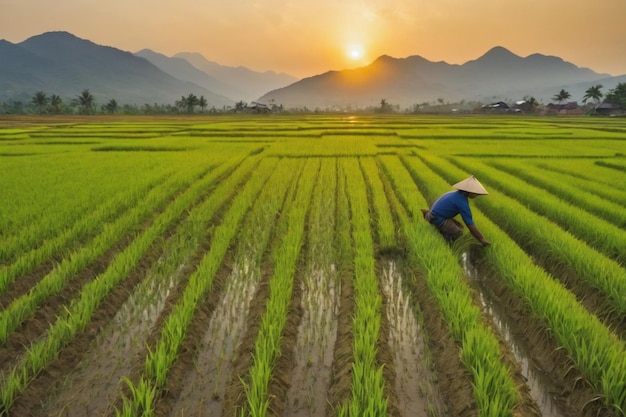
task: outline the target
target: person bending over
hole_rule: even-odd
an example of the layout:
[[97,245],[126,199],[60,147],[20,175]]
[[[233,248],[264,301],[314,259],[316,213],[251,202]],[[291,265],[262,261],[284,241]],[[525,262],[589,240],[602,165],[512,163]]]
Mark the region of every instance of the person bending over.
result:
[[463,221],[468,228],[473,237],[477,240],[484,246],[490,245],[473,221],[472,215],[469,203],[469,199],[473,199],[481,195],[486,195],[489,193],[473,175],[453,185],[456,190],[447,192],[439,197],[432,205],[430,210],[422,209],[423,216],[428,222],[435,226],[448,242],[456,241],[463,233],[463,225],[454,218],[456,215],[460,215]]

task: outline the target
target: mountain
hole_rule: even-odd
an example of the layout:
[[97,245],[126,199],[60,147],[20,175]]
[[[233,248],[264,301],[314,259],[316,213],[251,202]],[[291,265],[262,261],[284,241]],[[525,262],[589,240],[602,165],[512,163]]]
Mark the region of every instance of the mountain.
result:
[[255,100],[268,91],[291,84],[298,79],[286,74],[277,74],[273,72],[267,72],[263,73],[255,72],[244,67],[233,67],[223,66],[208,60],[198,53],[179,53],[171,58],[148,49],[144,49],[134,54],[140,57],[145,58],[163,71],[178,79],[188,81],[230,98],[235,101],[251,101]]
[[442,100],[455,102],[472,100],[486,102],[502,100],[517,100],[529,95],[546,104],[562,89],[569,91],[573,100],[581,100],[585,90],[594,84],[602,84],[605,92],[617,85],[620,78],[598,73],[586,68],[578,67],[557,57],[534,54],[523,58],[500,46],[491,49],[479,58],[461,65],[430,61],[420,56],[412,56],[400,59],[383,55],[367,66],[355,69],[329,72],[300,80],[286,87],[270,91],[259,99],[263,102],[274,102],[288,107],[326,108],[333,107],[377,107],[384,98],[387,103],[405,108],[417,104]]
[[218,108],[235,104],[232,100],[190,82],[177,79],[159,69],[147,60],[116,48],[98,45],[90,41],[79,38],[67,32],[48,32],[30,38],[18,44],[13,44],[4,40],[0,42],[0,100],[13,99],[29,101],[37,91],[42,91],[49,95],[56,94],[65,99],[74,98],[84,89],[88,89],[96,99],[97,104],[103,104],[113,99],[122,104],[173,104],[184,95],[192,93],[199,97],[203,94],[209,106]]
[[148,49],[144,49],[134,54],[147,60],[164,72],[180,80],[186,81],[202,87],[206,89],[225,96],[229,96],[229,94],[224,94],[224,90],[229,91],[222,86],[220,81],[205,72],[200,70],[184,59],[180,58],[171,58]]
[[238,101],[242,99],[245,101],[250,101],[255,100],[267,92],[279,88],[289,85],[297,81],[298,79],[286,73],[277,73],[273,71],[257,72],[242,66],[234,67],[224,66],[208,60],[198,53],[190,53],[186,52],[177,54],[173,57],[184,59],[200,70],[221,81],[222,84],[221,89],[214,90]]
[[614,77],[576,66],[557,57],[538,54],[521,57],[500,46],[491,49],[478,58],[461,65],[430,61],[417,55],[399,59],[384,55],[366,66],[355,69],[328,72],[300,80],[283,73],[253,71],[243,67],[228,67],[209,61],[198,53],[182,53],[169,57],[147,49],[134,54],[111,47],[99,45],[66,32],[46,32],[16,44],[0,39],[0,100],[14,99],[29,103],[37,91],[61,96],[66,103],[88,88],[99,106],[114,98],[119,104],[173,104],[183,96],[193,94],[206,98],[209,107],[234,106],[236,101],[257,101],[282,105],[287,108],[348,108],[378,107],[383,99],[389,104],[406,108],[426,102],[445,102],[474,101],[487,102],[517,100],[529,95],[546,104],[562,89],[569,91],[572,100],[581,101],[589,86],[602,84],[604,94],[625,80],[626,76]]

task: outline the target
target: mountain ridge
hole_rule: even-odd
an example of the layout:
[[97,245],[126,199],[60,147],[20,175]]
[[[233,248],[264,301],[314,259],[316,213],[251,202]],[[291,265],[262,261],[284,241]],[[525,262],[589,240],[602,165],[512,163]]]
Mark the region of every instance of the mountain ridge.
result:
[[[472,101],[490,102],[502,100],[518,100],[529,95],[540,101],[547,102],[562,89],[570,90],[573,100],[584,95],[584,91],[599,80],[603,80],[605,89],[613,88],[621,78],[595,72],[587,68],[581,68],[558,57],[536,54],[522,57],[501,46],[495,46],[476,59],[460,64],[449,64],[443,61],[434,62],[417,55],[399,58],[382,55],[366,66],[350,70],[329,72],[309,77],[284,88],[268,92],[259,100],[280,103],[288,107],[344,107],[357,108],[377,106],[384,99],[387,103],[405,108],[422,103],[445,100],[449,102]],[[350,84],[341,80],[349,74],[354,81]]]
[[587,68],[579,67],[558,57],[535,53],[523,58],[502,46],[495,46],[476,59],[460,64],[449,64],[444,61],[431,61],[419,55],[397,58],[383,54],[367,65],[352,69],[332,70],[298,80],[288,74],[271,71],[256,72],[242,66],[228,67],[209,60],[197,52],[182,52],[170,57],[148,49],[133,53],[80,38],[68,32],[58,31],[36,35],[16,44],[0,39],[0,100],[14,99],[30,101],[37,90],[66,97],[70,94],[78,95],[83,89],[90,89],[99,105],[113,98],[121,104],[171,104],[190,93],[206,97],[209,107],[226,108],[240,100],[279,104],[286,108],[353,108],[376,107],[383,99],[394,106],[409,107],[422,103],[445,100],[449,102],[515,100],[528,96],[547,102],[562,89],[569,91],[573,100],[581,99],[586,88],[601,83],[606,92],[626,77],[597,73]]
[[6,43],[0,51],[0,99],[28,100],[38,91],[43,91],[47,94],[56,94],[64,98],[75,97],[84,89],[88,89],[100,105],[111,99],[124,104],[139,104],[167,103],[172,104],[183,95],[190,93],[204,95],[210,106],[220,107],[232,105],[234,101],[189,82],[177,79],[159,69],[149,61],[133,54],[113,47],[98,45],[88,40],[80,38],[68,32],[56,31],[33,36],[18,44]]

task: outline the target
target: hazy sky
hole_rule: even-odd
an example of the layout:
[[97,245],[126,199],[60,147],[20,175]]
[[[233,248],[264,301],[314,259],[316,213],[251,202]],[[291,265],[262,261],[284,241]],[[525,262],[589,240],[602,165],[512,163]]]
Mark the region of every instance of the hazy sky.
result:
[[302,77],[319,74],[328,70],[337,70],[365,65],[384,54],[399,58],[418,54],[429,60],[460,64],[477,58],[494,46],[503,46],[523,57],[533,53],[558,56],[579,66],[614,75],[626,75],[626,0],[302,0],[0,0],[0,38],[15,43],[47,31],[67,31],[81,38],[132,52],[145,48],[170,56],[180,52],[199,52],[207,59],[223,65],[247,67],[256,71],[272,70]]

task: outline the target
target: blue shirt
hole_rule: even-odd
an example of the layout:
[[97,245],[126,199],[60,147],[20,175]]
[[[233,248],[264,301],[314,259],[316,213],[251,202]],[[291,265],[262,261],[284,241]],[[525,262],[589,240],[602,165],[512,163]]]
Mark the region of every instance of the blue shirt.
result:
[[445,193],[434,202],[431,209],[431,223],[438,227],[439,227],[448,219],[460,214],[465,224],[469,226],[474,224],[469,205],[467,193],[458,190]]

